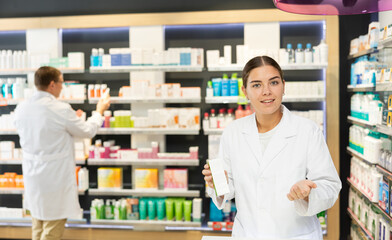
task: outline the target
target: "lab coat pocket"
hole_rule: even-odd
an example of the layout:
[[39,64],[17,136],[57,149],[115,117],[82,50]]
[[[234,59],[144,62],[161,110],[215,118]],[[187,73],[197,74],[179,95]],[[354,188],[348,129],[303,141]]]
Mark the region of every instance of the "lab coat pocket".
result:
[[281,233],[286,237],[293,237],[305,235],[312,233],[315,229],[313,221],[311,217],[303,217],[297,214],[294,206],[294,202],[289,200],[286,195],[290,192],[291,187],[298,182],[305,179],[306,173],[306,169],[302,168],[292,168],[279,171],[276,175],[276,181],[275,206],[276,212],[274,213],[275,219],[276,224],[279,224],[279,228]]
[[[66,165],[70,164],[66,161],[70,158],[67,154],[60,157],[43,160],[35,159],[25,159],[23,165],[24,182],[25,182],[26,191],[30,191],[35,192],[39,191],[42,193],[51,193],[56,192],[68,184],[72,181],[72,173],[68,172],[69,167]],[[64,181],[65,178],[69,181]]]

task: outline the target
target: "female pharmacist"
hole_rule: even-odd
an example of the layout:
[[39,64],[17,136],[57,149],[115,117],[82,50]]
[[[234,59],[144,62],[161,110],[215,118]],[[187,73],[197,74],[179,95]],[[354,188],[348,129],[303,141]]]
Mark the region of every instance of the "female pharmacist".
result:
[[282,103],[282,98],[284,94],[285,84],[280,66],[271,57],[264,56],[251,59],[245,66],[243,70],[243,85],[242,90],[250,101],[255,113],[249,116],[236,120],[225,129],[221,138],[219,156],[223,161],[228,181],[230,192],[222,196],[217,197],[215,193],[211,171],[206,163],[202,172],[208,185],[207,192],[217,207],[222,209],[226,200],[235,198],[237,210],[232,235],[238,237],[281,239],[322,239],[322,232],[316,214],[333,206],[341,188],[341,182],[334,166],[322,133],[319,127],[312,121],[292,114]]

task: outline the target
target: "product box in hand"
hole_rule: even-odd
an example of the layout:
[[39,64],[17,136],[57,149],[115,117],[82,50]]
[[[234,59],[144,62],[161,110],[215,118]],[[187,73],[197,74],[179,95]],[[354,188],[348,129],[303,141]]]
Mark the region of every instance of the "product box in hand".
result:
[[164,172],[164,188],[166,189],[170,189],[187,190],[188,186],[188,169],[165,169]]
[[98,168],[98,189],[122,189],[122,178],[123,180],[122,173],[122,168]]
[[138,189],[158,189],[158,169],[148,169],[138,168],[140,169],[135,169],[135,188]]

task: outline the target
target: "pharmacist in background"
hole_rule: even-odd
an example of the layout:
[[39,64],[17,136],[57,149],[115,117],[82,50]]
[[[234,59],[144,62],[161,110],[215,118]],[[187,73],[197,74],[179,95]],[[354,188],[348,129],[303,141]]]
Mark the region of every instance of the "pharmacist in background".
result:
[[234,223],[232,235],[236,237],[275,239],[323,239],[321,227],[316,214],[332,207],[337,199],[341,186],[341,182],[334,166],[322,132],[315,122],[292,114],[282,103],[285,85],[281,68],[272,58],[265,56],[252,58],[243,69],[243,85],[242,90],[250,101],[255,113],[249,116],[236,120],[226,127],[221,138],[219,155],[227,175],[229,192],[221,196],[216,196],[210,167],[206,164],[202,173],[208,185],[207,192],[217,207],[222,210],[226,200],[235,198],[237,213]]
[[32,218],[33,240],[46,239],[60,239],[64,230],[66,219],[80,217],[81,210],[78,199],[78,194],[75,171],[74,146],[74,137],[81,138],[93,138],[102,124],[102,113],[110,106],[110,100],[108,95],[100,100],[97,105],[96,110],[88,121],[81,120],[69,104],[57,100],[60,94],[64,80],[60,71],[51,67],[41,67],[35,73],[35,85],[38,91],[29,99],[19,104],[15,111],[15,125],[20,138],[20,142],[23,152],[22,168],[25,185],[25,196],[26,208],[30,210]]

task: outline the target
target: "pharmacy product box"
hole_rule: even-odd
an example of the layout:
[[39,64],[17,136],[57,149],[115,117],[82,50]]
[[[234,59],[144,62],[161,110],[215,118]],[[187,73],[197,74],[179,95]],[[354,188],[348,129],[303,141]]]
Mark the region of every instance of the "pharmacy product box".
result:
[[153,169],[137,168],[139,169],[135,169],[135,188],[138,189],[158,189],[158,169]]
[[389,199],[390,184],[389,179],[385,176],[383,176],[383,178],[380,183],[379,200],[379,205],[385,212],[389,213],[390,202]]
[[164,172],[164,188],[167,189],[172,189],[187,190],[188,186],[188,169],[165,169]]
[[122,179],[123,181],[122,172],[122,168],[98,168],[98,189],[122,189]]

